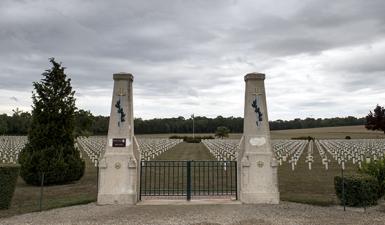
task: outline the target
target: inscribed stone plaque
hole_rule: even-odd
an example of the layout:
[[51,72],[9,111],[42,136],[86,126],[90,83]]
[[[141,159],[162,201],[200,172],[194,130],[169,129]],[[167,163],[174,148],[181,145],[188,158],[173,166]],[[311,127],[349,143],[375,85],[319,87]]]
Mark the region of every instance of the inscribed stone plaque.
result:
[[113,138],[112,141],[112,147],[126,147],[126,139],[124,138]]

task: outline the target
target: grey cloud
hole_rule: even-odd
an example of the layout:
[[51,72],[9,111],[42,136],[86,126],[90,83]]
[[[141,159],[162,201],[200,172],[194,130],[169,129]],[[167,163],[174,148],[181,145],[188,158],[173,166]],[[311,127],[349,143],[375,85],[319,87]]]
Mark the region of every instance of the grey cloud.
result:
[[305,108],[319,108],[330,107],[338,105],[338,102],[327,100],[310,100],[312,101],[308,101],[302,102],[292,107],[294,108],[298,108],[300,109]]
[[365,76],[366,74],[375,73],[381,73],[385,74],[385,63],[384,65],[385,57],[385,52],[381,52],[381,54],[374,54],[362,56],[363,55],[358,55],[354,57],[349,57],[348,59],[340,61],[341,62],[333,62],[332,67],[336,70],[344,71],[355,74],[361,74],[361,76]]
[[[1,90],[31,92],[32,82],[40,80],[42,72],[49,67],[48,58],[55,57],[66,66],[78,98],[109,96],[112,85],[112,73],[122,71],[134,73],[135,95],[147,101],[154,99],[162,101],[180,103],[187,96],[183,110],[187,112],[189,105],[216,105],[210,110],[214,114],[226,111],[226,105],[236,105],[243,99],[234,99],[238,91],[243,92],[243,74],[254,71],[276,71],[288,67],[287,58],[303,55],[314,59],[325,51],[377,42],[385,39],[385,2],[380,0],[364,1],[305,1],[290,0],[278,3],[269,1],[225,1],[221,0],[209,1],[179,1],[175,0],[163,1],[79,1],[75,0],[61,1],[0,1],[0,80]],[[377,54],[330,62],[322,62],[330,68],[313,71],[333,83],[339,83],[343,93],[369,87],[378,94],[385,84],[377,78],[385,75],[383,62],[385,50],[380,50]],[[270,104],[278,104],[280,94],[303,89],[313,94],[321,89],[309,87],[314,80],[304,78],[307,74],[299,74],[295,77],[288,73],[269,74],[273,87],[267,92],[272,93],[274,101]],[[303,102],[297,105],[304,108],[323,107],[323,98],[327,99],[333,90],[325,84],[317,103]],[[341,74],[347,76],[346,80],[335,78]],[[151,108],[141,105],[141,113]],[[94,110],[100,111],[101,106],[94,106]],[[227,103],[221,104],[221,99],[226,99]],[[306,66],[297,63],[297,67]]]
[[11,96],[13,97],[10,97],[10,99],[16,102],[18,102],[18,100],[15,96]]
[[343,86],[346,91],[356,92],[361,90],[362,89],[368,89],[373,93],[384,93],[385,81],[385,72],[380,72],[382,73],[373,73],[365,74],[365,73],[357,75],[352,75],[346,76],[346,80],[342,82]]

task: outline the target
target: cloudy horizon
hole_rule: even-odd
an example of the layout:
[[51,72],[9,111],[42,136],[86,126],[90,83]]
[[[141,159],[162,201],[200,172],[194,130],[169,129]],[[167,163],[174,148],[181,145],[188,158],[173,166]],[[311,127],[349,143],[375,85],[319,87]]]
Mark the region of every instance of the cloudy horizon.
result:
[[378,104],[385,106],[385,1],[380,0],[364,1],[302,1],[298,0],[278,1],[227,0],[199,1],[116,1],[60,0],[56,1],[40,0],[35,1],[23,0],[16,1],[6,0],[0,2],[0,113],[12,114],[12,109],[31,110],[32,82],[41,80],[43,71],[50,68],[49,58],[53,57],[67,67],[66,72],[71,79],[76,95],[78,108],[89,110],[95,115],[109,115],[113,83],[112,73],[127,72],[134,74],[134,115],[145,119],[196,115],[209,117],[224,116],[243,116],[244,92],[244,75],[251,72],[261,72],[266,74],[266,88],[269,116],[270,120],[313,117],[322,118],[354,116],[363,117]]

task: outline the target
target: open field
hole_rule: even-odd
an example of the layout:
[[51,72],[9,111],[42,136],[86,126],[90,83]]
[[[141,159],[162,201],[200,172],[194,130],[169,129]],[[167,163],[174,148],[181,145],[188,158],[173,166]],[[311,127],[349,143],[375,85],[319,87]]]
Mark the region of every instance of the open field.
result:
[[[324,205],[335,204],[337,203],[334,191],[333,180],[334,176],[340,174],[340,170],[336,162],[331,162],[328,172],[325,170],[318,154],[314,154],[314,158],[313,169],[309,171],[308,166],[303,159],[299,161],[295,170],[291,170],[290,164],[283,164],[279,169],[279,181],[281,196],[282,200],[308,203]],[[91,202],[96,200],[96,170],[93,163],[85,156],[87,165],[84,177],[77,183],[59,186],[54,186],[44,187],[43,209],[47,209],[76,204]],[[355,126],[351,127],[345,127],[323,128],[296,130],[274,131],[271,134],[273,139],[288,139],[293,137],[308,136],[313,136],[322,139],[343,138],[348,135],[353,138],[385,138],[385,135],[381,132],[366,131],[363,126]],[[11,209],[0,211],[0,217],[2,217],[39,210],[39,198],[40,188],[27,185],[19,178]],[[213,156],[208,151],[202,144],[193,144],[181,143],[156,158],[166,160],[197,160],[201,159],[212,160]],[[160,134],[158,135],[138,135],[138,137],[168,137],[172,134]],[[229,138],[239,139],[242,134],[231,134]],[[347,165],[348,172],[355,172],[355,166]]]
[[[347,136],[351,136],[351,138],[356,139],[370,139],[385,138],[384,132],[378,131],[372,131],[368,130],[363,126],[345,126],[341,127],[334,127],[316,128],[302,129],[280,130],[275,130],[271,131],[271,139],[289,139],[297,137],[308,136],[312,136],[319,139],[343,139]],[[164,137],[166,138],[172,135],[191,136],[193,134],[147,134],[143,135],[135,135],[138,137]],[[230,133],[229,138],[234,139],[240,139],[242,135],[241,133]],[[206,136],[210,135],[214,136],[215,134],[205,133],[203,134],[195,134],[198,136]]]
[[272,139],[287,139],[304,136],[310,136],[314,137],[318,139],[343,139],[347,136],[349,136],[353,139],[370,139],[385,138],[384,132],[378,131],[371,131],[367,130],[364,126],[347,126],[343,127],[331,127],[321,128],[299,129],[287,130],[271,131],[271,135]]

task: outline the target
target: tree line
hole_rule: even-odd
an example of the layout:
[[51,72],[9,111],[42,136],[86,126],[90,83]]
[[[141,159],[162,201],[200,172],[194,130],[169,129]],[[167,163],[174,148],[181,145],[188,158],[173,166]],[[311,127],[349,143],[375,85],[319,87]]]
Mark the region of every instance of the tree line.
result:
[[[134,118],[135,134],[179,133],[192,133],[192,118],[185,118],[181,116],[174,118],[158,118],[145,120],[141,118]],[[305,128],[330,127],[339,126],[365,125],[366,121],[366,117],[360,118],[351,116],[340,118],[341,117],[321,119],[308,118],[304,119],[283,120],[269,121],[271,131],[272,130],[302,129]],[[109,116],[94,116],[88,111],[78,109],[75,113],[75,131],[76,135],[106,135],[108,131]],[[243,117],[226,117],[218,116],[214,118],[209,118],[202,116],[196,116],[194,119],[194,129],[196,133],[215,133],[218,127],[222,126],[226,127],[233,133],[243,133]],[[31,122],[31,113],[25,112],[15,109],[12,115],[0,114],[0,135],[27,135]]]

